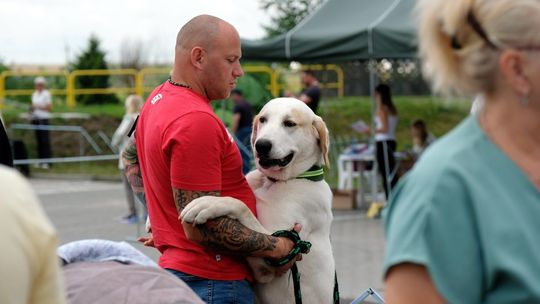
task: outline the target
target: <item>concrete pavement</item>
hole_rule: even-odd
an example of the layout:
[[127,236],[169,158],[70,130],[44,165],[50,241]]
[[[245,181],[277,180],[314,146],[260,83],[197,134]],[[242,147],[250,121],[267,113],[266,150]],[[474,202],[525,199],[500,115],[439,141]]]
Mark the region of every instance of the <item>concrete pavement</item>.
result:
[[[97,238],[118,241],[133,239],[138,235],[137,225],[121,224],[119,218],[127,213],[127,209],[122,184],[117,182],[92,181],[77,179],[68,180],[48,179],[30,179],[31,183],[46,211],[59,233],[61,244],[75,240]],[[364,291],[370,287],[379,292],[383,289],[382,276],[382,266],[384,243],[382,224],[380,220],[373,220],[366,218],[364,214],[357,211],[347,210],[334,210],[335,217],[332,227],[332,239],[340,288],[342,303],[348,303]],[[155,249],[149,248],[133,243],[135,247],[156,261],[159,255]],[[143,230],[142,224],[138,231]]]

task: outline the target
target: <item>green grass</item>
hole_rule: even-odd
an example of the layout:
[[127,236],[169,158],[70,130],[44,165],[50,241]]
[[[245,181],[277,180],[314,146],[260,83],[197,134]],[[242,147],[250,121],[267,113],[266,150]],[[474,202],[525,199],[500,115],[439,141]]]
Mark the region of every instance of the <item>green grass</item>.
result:
[[[88,105],[77,104],[74,108],[69,108],[65,103],[55,100],[51,113],[65,113],[69,112],[90,114],[93,117],[107,116],[117,119],[121,119],[124,114],[125,109],[123,104],[120,103],[116,104]],[[22,113],[28,112],[29,103],[15,102],[6,102],[1,113],[4,121],[7,125],[13,122],[19,122],[19,115]]]
[[116,119],[121,119],[125,112],[125,108],[123,104],[119,103],[117,104],[113,104],[91,105],[82,105],[78,104],[72,109],[68,108],[67,106],[62,104],[60,105],[55,105],[53,112],[63,113],[68,112],[84,113],[89,114],[94,117],[105,116],[110,116]]

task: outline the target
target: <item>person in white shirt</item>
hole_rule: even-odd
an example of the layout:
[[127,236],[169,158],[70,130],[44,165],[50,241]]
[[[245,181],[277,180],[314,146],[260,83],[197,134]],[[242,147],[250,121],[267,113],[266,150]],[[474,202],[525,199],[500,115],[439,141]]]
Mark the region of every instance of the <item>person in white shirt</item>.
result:
[[377,107],[375,121],[376,127],[375,131],[376,153],[376,158],[380,174],[381,174],[386,199],[388,199],[390,191],[397,183],[398,177],[395,173],[396,162],[394,156],[397,146],[395,138],[396,129],[398,121],[398,112],[392,100],[391,88],[385,84],[380,84],[375,87],[375,96],[377,103]]
[[[45,89],[46,82],[45,78],[40,76],[34,80],[35,90],[32,96],[32,103],[31,107],[32,113],[31,121],[33,125],[40,126],[48,126],[49,124],[50,113],[52,106],[51,95],[49,91]],[[51,158],[52,155],[48,130],[37,129],[35,132],[38,149],[38,158]],[[50,165],[47,163],[40,163],[41,168],[48,169]]]

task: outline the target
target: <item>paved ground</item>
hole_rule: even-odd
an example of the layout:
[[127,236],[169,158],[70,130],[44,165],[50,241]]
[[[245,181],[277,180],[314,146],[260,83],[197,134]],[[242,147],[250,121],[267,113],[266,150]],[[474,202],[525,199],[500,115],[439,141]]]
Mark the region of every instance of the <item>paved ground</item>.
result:
[[[46,211],[59,233],[61,243],[82,239],[97,238],[113,240],[117,241],[134,239],[138,234],[136,225],[120,224],[119,219],[127,211],[122,185],[116,182],[103,182],[82,180],[32,179],[30,181],[38,195]],[[381,221],[368,219],[359,211],[336,210],[332,230],[332,239],[336,261],[341,294],[343,299],[342,303],[348,303],[369,287],[378,291],[382,291],[382,262],[384,246],[382,226]],[[135,247],[157,261],[158,252],[151,248],[146,248],[134,243]]]

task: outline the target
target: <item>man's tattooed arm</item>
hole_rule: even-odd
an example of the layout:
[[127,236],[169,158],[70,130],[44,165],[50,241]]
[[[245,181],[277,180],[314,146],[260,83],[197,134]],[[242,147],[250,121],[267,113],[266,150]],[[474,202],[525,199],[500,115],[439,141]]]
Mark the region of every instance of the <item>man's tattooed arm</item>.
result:
[[[183,223],[184,230],[188,238],[204,246],[220,252],[245,256],[251,256],[280,258],[286,255],[292,248],[292,242],[287,239],[275,237],[254,231],[246,227],[236,220],[226,217],[220,217],[209,221],[202,225],[193,226],[188,223]],[[182,190],[173,188],[174,200],[179,214],[193,200],[202,196],[220,196],[220,191],[210,191],[206,192]]]
[[124,165],[124,172],[131,186],[134,193],[142,203],[146,205],[142,176],[139,164],[137,153],[136,143],[135,138],[135,133],[131,136],[127,145],[121,153],[122,161]]

